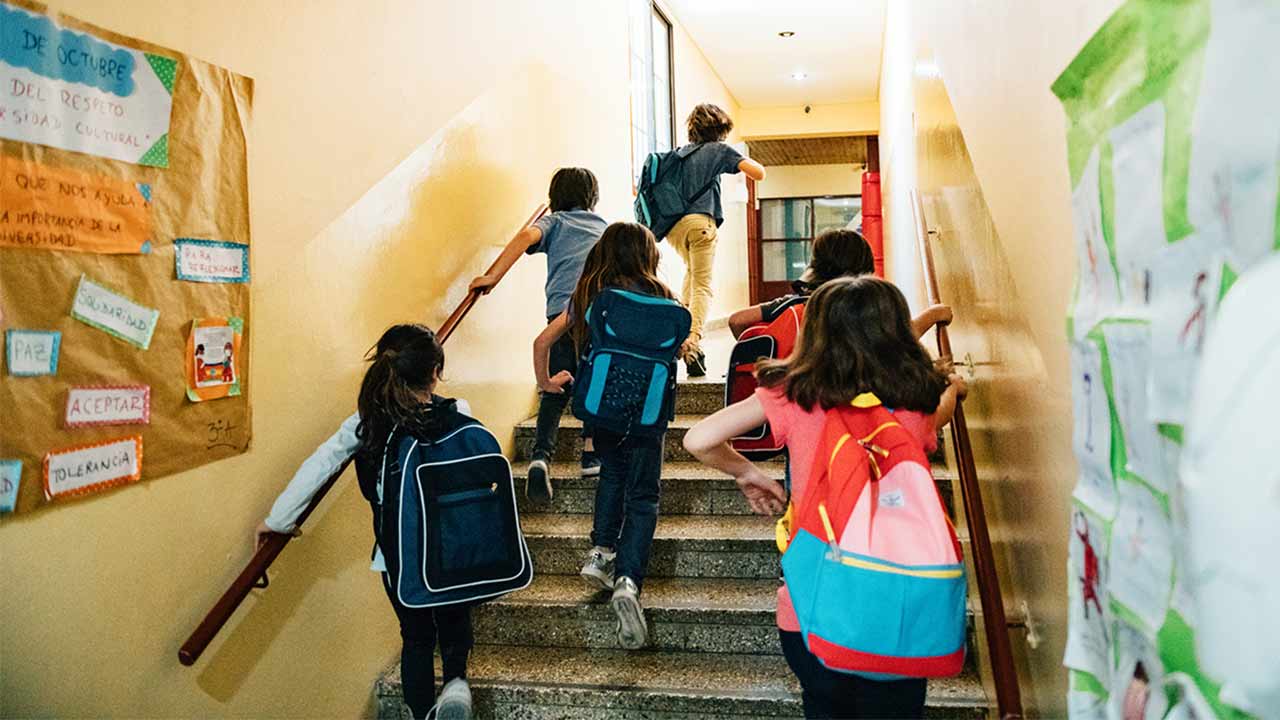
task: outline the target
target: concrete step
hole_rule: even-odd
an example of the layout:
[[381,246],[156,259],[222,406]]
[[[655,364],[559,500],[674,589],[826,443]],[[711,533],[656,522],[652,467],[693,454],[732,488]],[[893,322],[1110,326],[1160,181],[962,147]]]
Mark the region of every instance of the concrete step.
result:
[[[598,720],[618,718],[643,718],[647,720],[744,720],[764,718],[798,718],[802,716],[798,684],[781,656],[769,655],[709,655],[694,653],[502,646],[480,644],[471,653],[468,672],[477,720]],[[926,718],[987,719],[990,710],[979,680],[971,674],[929,682]],[[385,673],[375,685],[379,720],[408,720],[408,710],[401,702],[399,665]]]
[[[576,463],[580,461],[582,449],[581,429],[583,421],[571,416],[564,416],[561,420],[557,437],[557,444],[552,456],[555,461]],[[665,439],[664,459],[670,462],[695,462],[694,458],[684,450],[682,444],[684,433],[705,416],[679,413],[669,426]],[[530,460],[536,432],[536,418],[531,418],[515,425],[515,463]]]
[[[654,578],[646,583],[641,597],[651,638],[645,650],[654,650],[722,654],[781,654],[776,628],[777,580],[755,580],[688,578]],[[478,606],[473,613],[476,642],[486,644],[571,648],[620,649],[616,636],[616,618],[609,605],[609,593],[588,585],[577,576],[539,575],[529,588]],[[971,666],[974,662],[975,614],[967,612],[969,650],[966,659]],[[977,605],[976,597],[969,605]]]
[[[641,597],[650,634],[648,649],[705,653],[780,654],[775,619],[777,580],[654,578],[646,583]],[[577,576],[538,575],[531,587],[477,607],[473,613],[477,643],[536,646],[542,647],[619,649],[616,637],[616,617],[608,604],[609,593],[590,587]]]
[[[750,515],[739,516],[673,515],[659,518],[648,569],[648,577],[775,579],[779,576],[779,557],[774,538],[774,518]],[[577,575],[590,547],[591,515],[530,514],[522,516],[522,525],[533,558],[536,573],[555,575]]]
[[[556,461],[576,463],[580,461],[582,449],[581,429],[582,421],[570,415],[564,415],[561,420],[552,457]],[[669,426],[665,438],[664,458],[668,462],[693,462],[694,458],[682,446],[684,434],[706,415],[700,414],[677,414]],[[514,462],[519,463],[530,459],[536,432],[536,418],[530,418],[515,425],[515,449]],[[939,464],[946,460],[941,440],[937,450],[929,456],[932,463]]]
[[[660,515],[751,515],[751,510],[731,477],[695,462],[664,462],[661,487]],[[551,471],[555,496],[551,502],[535,501],[525,497],[524,490],[527,477],[527,462],[513,465],[521,512],[544,513],[592,514],[594,506],[594,496],[598,477],[581,477],[577,461],[552,462]],[[943,465],[934,465],[933,474],[947,509],[954,516],[954,474]],[[759,464],[767,474],[781,481],[784,476],[784,464],[778,460]]]

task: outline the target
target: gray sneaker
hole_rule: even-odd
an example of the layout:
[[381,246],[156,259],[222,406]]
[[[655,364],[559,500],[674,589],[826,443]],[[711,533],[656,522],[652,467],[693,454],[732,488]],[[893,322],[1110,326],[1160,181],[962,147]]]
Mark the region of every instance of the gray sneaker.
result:
[[455,678],[447,683],[442,690],[436,706],[436,720],[472,720],[472,697],[469,685],[464,678]]
[[589,585],[594,588],[604,590],[612,590],[614,586],[614,566],[616,553],[603,547],[595,546],[589,553],[580,573]]
[[618,642],[624,649],[633,650],[642,648],[647,642],[647,626],[638,597],[639,593],[638,587],[631,578],[624,576],[616,580],[610,604],[618,619]]

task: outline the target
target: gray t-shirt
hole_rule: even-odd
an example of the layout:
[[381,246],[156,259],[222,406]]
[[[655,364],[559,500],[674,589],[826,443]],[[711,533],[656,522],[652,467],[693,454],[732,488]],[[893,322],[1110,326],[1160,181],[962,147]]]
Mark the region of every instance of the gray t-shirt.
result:
[[546,253],[548,268],[545,287],[546,301],[546,316],[550,319],[564,311],[580,277],[588,252],[596,243],[609,223],[593,212],[581,210],[570,210],[551,213],[540,218],[534,225],[542,232],[541,240],[527,249],[527,254]]
[[[720,175],[740,173],[738,165],[745,157],[732,147],[722,142],[692,144],[681,147],[679,153],[685,158],[683,172],[685,198],[690,201],[687,214],[703,214],[712,217],[719,227],[723,222]],[[692,197],[709,184],[711,188],[699,198]]]

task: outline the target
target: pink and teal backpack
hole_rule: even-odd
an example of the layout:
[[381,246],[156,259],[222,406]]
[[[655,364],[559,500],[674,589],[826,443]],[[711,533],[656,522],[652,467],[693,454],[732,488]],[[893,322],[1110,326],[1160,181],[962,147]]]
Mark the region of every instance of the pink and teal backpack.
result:
[[959,542],[935,485],[928,460],[918,439],[898,422],[873,394],[859,395],[850,405],[828,410],[808,487],[791,523],[791,535],[781,563],[806,646],[827,668],[877,679],[949,677],[962,671],[965,656],[966,582]]

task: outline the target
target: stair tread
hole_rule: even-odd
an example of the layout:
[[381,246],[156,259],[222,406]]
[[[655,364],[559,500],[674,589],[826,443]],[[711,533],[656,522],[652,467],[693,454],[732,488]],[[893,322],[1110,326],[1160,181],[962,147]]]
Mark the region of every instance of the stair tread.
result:
[[[699,610],[774,614],[778,580],[757,580],[702,578],[658,578],[650,578],[644,585],[642,601],[646,611]],[[513,608],[533,606],[552,607],[579,607],[591,605],[607,606],[609,594],[589,586],[577,576],[538,575],[528,588],[488,603],[491,607],[506,606]]]
[[[664,462],[661,480],[666,481],[723,481],[732,483],[733,477],[697,462],[683,461]],[[549,464],[552,479],[563,481],[586,480],[594,486],[596,477],[583,478],[580,473],[580,467],[576,462],[554,461]],[[755,463],[766,475],[781,481],[785,474],[785,463],[779,459]],[[933,464],[932,472],[936,480],[954,480],[954,473],[944,465]],[[518,461],[512,464],[514,476],[518,479],[527,478],[528,461]]]
[[[672,430],[687,430],[708,415],[702,414],[677,414],[668,427]],[[583,421],[576,417],[569,415],[561,418],[558,426],[562,429],[581,429]],[[526,431],[531,432],[536,429],[536,416],[516,424],[517,431]]]
[[[775,519],[771,517],[752,516],[668,515],[659,517],[655,536],[656,540],[766,540],[773,543]],[[528,538],[547,537],[588,537],[592,528],[592,515],[552,514],[527,514],[521,516],[521,524],[525,534]]]
[[[475,645],[468,664],[468,679],[475,688],[502,686],[540,686],[585,692],[618,691],[648,694],[686,695],[732,699],[798,700],[799,687],[784,658],[774,655],[717,655],[677,652],[630,652],[622,650]],[[932,706],[984,707],[988,705],[980,681],[970,673],[929,682],[928,704]],[[378,694],[398,694],[400,679],[398,663],[379,679]]]

